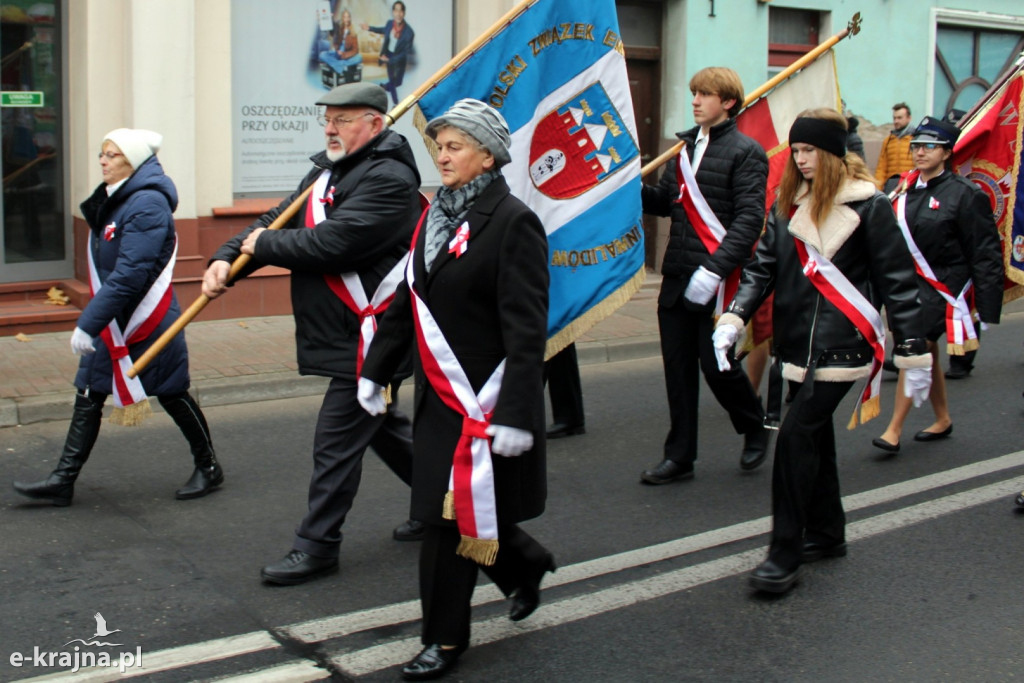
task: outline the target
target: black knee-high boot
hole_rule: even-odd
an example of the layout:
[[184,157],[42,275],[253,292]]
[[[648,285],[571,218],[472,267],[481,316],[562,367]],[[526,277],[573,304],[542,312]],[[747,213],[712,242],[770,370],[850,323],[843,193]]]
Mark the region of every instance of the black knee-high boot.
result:
[[102,409],[106,394],[90,396],[79,390],[76,396],[73,414],[59,463],[54,471],[44,480],[32,483],[13,482],[14,489],[21,494],[34,499],[50,500],[54,506],[69,506],[72,500],[74,484],[96,441],[100,428],[102,417]]
[[216,459],[208,426],[203,412],[188,392],[179,394],[168,396],[159,396],[158,399],[165,410],[172,418],[188,441],[193,456],[195,468],[191,476],[184,486],[176,491],[175,497],[180,500],[203,497],[223,483],[224,477],[222,469]]

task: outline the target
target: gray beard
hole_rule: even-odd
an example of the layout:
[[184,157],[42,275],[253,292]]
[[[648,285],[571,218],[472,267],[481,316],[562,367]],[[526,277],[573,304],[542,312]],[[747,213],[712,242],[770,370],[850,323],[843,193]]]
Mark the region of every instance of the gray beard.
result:
[[333,163],[338,161],[346,156],[346,152],[344,149],[336,151],[329,149],[325,149],[326,155],[329,160]]

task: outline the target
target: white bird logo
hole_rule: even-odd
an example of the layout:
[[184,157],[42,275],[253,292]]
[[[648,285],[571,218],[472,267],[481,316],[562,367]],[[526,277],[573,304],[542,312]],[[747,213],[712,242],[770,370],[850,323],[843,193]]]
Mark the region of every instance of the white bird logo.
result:
[[98,611],[94,616],[96,623],[96,631],[92,638],[103,637],[122,631],[120,629],[108,630],[107,628],[105,619],[102,616]]

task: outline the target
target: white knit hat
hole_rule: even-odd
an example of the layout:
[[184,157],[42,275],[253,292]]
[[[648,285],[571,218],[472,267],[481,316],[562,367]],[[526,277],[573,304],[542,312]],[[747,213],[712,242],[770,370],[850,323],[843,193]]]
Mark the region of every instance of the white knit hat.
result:
[[136,129],[120,128],[112,131],[104,137],[104,141],[110,141],[118,147],[132,167],[136,169],[150,157],[159,151],[163,138],[161,134],[146,129]]

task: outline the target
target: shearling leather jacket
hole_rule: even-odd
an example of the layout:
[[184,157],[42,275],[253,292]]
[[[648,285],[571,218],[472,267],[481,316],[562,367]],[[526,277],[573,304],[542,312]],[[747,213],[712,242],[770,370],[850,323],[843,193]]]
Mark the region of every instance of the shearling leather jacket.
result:
[[860,293],[875,303],[884,302],[895,341],[896,364],[900,367],[928,367],[931,362],[926,346],[913,261],[901,235],[891,205],[870,181],[846,180],[837,195],[834,208],[820,227],[813,223],[806,184],[798,191],[797,208],[791,218],[778,218],[773,207],[753,261],[744,269],[738,292],[719,324],[744,325],[764,300],[774,291],[773,323],[775,352],[783,364],[783,376],[801,382],[812,360],[816,366],[815,381],[852,381],[869,375],[873,349],[843,312],[821,295],[804,273],[795,246],[796,239],[812,245],[841,271]]

